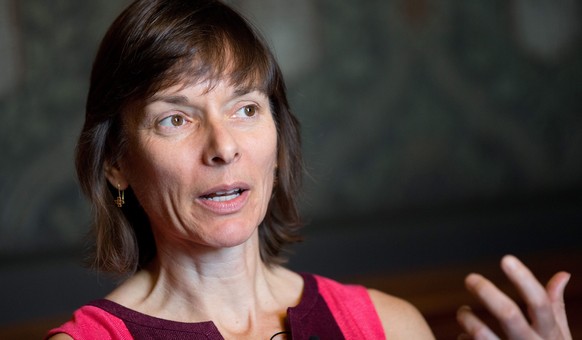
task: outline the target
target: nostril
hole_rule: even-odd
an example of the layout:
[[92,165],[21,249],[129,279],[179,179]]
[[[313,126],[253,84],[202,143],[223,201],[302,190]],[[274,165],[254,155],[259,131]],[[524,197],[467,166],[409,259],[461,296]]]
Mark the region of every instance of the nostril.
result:
[[215,155],[215,156],[210,158],[210,163],[216,165],[222,165],[231,163],[236,160],[240,157],[240,154],[237,152],[230,154]]
[[217,123],[211,125],[208,131],[207,142],[204,153],[205,162],[206,162],[210,165],[223,165],[231,163],[240,157],[237,140],[230,130],[227,128]]
[[218,164],[225,163],[225,161],[220,157],[216,156],[211,159],[212,163]]

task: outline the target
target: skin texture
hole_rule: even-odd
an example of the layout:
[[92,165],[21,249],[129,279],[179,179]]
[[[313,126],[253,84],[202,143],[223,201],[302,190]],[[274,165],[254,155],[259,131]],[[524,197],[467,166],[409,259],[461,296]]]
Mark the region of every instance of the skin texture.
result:
[[[527,312],[529,320],[523,314],[518,305],[488,280],[479,274],[471,274],[466,277],[465,284],[470,293],[476,296],[492,315],[497,318],[507,339],[572,339],[568,326],[563,296],[566,285],[570,277],[569,273],[561,272],[554,275],[544,288],[526,266],[513,256],[507,255],[501,260],[501,266],[506,275],[515,286],[527,306]],[[457,315],[458,321],[468,335],[475,339],[500,339],[497,335],[466,306],[459,308]]]
[[[129,152],[120,162],[120,167],[108,176],[112,185],[130,186],[149,217],[157,242],[171,242],[175,247],[177,243],[189,248],[195,243],[197,249],[214,249],[234,246],[248,240],[265,215],[273,186],[276,158],[277,136],[267,97],[258,91],[241,93],[221,81],[207,93],[208,85],[204,83],[184,88],[176,86],[159,93],[146,105],[144,115],[126,122],[130,143]],[[219,202],[203,199],[204,194],[243,188],[245,192],[233,200]]]
[[434,339],[434,336],[425,320],[418,310],[408,302],[398,298],[370,288],[369,293],[377,311],[384,328],[385,334],[387,339],[420,339]]

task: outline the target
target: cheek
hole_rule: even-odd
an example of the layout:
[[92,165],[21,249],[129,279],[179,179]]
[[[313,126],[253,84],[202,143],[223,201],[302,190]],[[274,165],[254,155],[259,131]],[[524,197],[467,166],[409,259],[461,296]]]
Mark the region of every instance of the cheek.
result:
[[266,157],[264,163],[265,179],[269,196],[275,186],[276,180],[277,180],[276,175],[277,168],[278,164],[278,149],[277,144],[276,135],[274,135],[266,151]]
[[179,161],[176,155],[166,151],[170,149],[159,150],[151,145],[147,148],[141,147],[134,147],[127,163],[128,175],[129,183],[139,197],[146,197],[150,192],[155,191],[159,194],[148,196],[159,196],[163,193],[164,189],[168,189],[180,178],[187,178],[181,175],[187,172],[186,165],[191,164],[182,157]]
[[265,145],[268,145],[268,149],[269,149],[273,159],[275,163],[277,162],[278,146],[278,135],[276,125],[274,121],[271,121],[269,132],[266,137],[266,141]]
[[260,153],[263,158],[261,163],[264,168],[268,173],[273,174],[277,165],[278,151],[277,141],[277,137],[276,132],[272,132],[267,135],[261,144],[259,144],[261,149]]

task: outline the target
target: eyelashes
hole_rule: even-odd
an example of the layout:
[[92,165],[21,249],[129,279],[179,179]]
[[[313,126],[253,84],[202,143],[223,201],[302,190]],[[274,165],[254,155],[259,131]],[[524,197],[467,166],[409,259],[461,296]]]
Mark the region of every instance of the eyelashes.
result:
[[246,105],[236,111],[234,115],[238,117],[245,118],[251,118],[256,116],[259,110],[258,106],[254,104],[250,104],[252,105]]
[[[182,129],[191,124],[195,124],[197,119],[183,112],[175,111],[173,113],[166,116],[157,121],[156,128],[163,132],[168,132],[177,131],[177,129]],[[229,116],[233,119],[244,122],[254,121],[260,117],[260,106],[256,104],[249,104],[241,107]]]

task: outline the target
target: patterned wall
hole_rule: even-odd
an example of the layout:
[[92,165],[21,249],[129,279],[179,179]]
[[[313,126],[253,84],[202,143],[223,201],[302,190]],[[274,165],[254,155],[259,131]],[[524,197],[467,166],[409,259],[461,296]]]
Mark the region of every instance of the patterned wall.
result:
[[0,59],[0,122],[0,142],[2,153],[2,162],[0,166],[0,255],[24,254],[33,251],[47,251],[77,246],[87,229],[89,210],[77,187],[73,167],[73,154],[75,142],[83,120],[89,70],[97,45],[107,26],[123,6],[123,1],[92,1],[2,0],[0,4],[0,47],[2,51]]
[[[305,214],[320,220],[418,207],[456,205],[469,200],[491,200],[509,195],[522,196],[582,192],[582,82],[581,3],[571,0],[511,0],[477,1],[431,0],[293,0],[231,0],[262,28],[276,51],[287,77],[290,97],[294,110],[303,123],[304,146],[309,173],[303,198]],[[127,1],[27,0],[0,0],[0,143],[3,157],[0,166],[0,258],[78,246],[88,223],[88,209],[77,188],[71,163],[75,140],[80,127],[91,60],[103,31]]]

